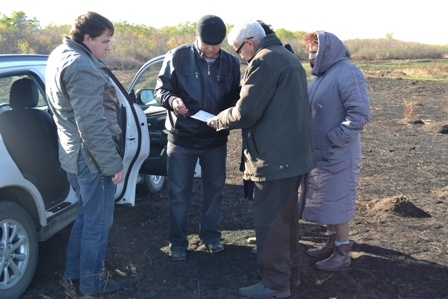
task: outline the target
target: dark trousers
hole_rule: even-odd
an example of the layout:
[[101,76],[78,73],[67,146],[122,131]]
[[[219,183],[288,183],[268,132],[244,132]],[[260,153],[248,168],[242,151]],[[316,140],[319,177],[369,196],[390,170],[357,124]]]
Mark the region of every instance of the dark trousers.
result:
[[254,182],[249,180],[243,180],[244,196],[244,198],[251,201],[253,200]]
[[298,224],[298,190],[304,175],[300,176],[278,180],[259,182],[255,182],[253,205],[253,212],[257,244],[257,265],[263,276],[263,284],[269,288],[276,290],[282,291],[290,288],[290,281],[295,281],[299,279],[299,268],[300,260],[298,252],[299,229]]
[[191,196],[193,188],[194,172],[198,157],[201,168],[201,173],[203,185],[203,196],[202,205],[200,213],[200,220],[199,237],[204,244],[208,244],[221,241],[221,231],[217,229],[221,216],[222,204],[226,175],[226,160],[227,146],[226,144],[217,148],[206,150],[188,149],[168,142],[167,155],[168,153],[168,181],[170,228],[170,233],[169,238],[171,250],[187,250],[189,244],[187,236],[188,219]]

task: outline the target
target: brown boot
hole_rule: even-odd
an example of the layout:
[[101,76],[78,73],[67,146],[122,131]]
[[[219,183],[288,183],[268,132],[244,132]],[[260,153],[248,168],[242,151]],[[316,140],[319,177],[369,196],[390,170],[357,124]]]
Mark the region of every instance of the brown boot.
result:
[[335,246],[336,234],[331,234],[333,235],[328,236],[327,242],[322,247],[309,249],[307,252],[308,255],[315,257],[325,258],[328,257],[333,254]]
[[351,240],[348,245],[343,244],[339,246],[335,246],[335,251],[330,257],[315,264],[315,267],[320,270],[329,271],[333,271],[349,267],[351,263],[350,251],[351,251],[353,244]]

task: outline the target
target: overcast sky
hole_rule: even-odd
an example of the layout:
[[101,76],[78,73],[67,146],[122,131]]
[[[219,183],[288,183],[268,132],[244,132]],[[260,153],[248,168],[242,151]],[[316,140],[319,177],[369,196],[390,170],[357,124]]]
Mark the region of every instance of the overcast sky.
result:
[[[393,34],[393,39],[431,44],[448,44],[448,35],[446,31],[446,10],[442,5],[445,1],[435,0],[428,0],[419,2],[396,0],[358,1],[353,0],[339,1],[331,0],[309,1],[301,1],[299,6],[290,0],[258,1],[266,4],[251,5],[255,1],[226,0],[217,2],[189,0],[147,1],[128,0],[120,2],[116,1],[86,0],[69,1],[43,0],[36,1],[24,0],[3,0],[0,6],[0,13],[10,16],[13,11],[24,11],[29,18],[36,18],[44,26],[51,23],[58,24],[71,24],[78,15],[88,10],[97,12],[115,22],[124,21],[133,24],[143,24],[157,28],[169,25],[177,25],[188,21],[195,22],[202,16],[206,14],[214,14],[219,16],[228,24],[234,24],[251,19],[260,19],[270,24],[275,28],[282,28],[294,31],[299,30],[303,31],[324,30],[334,33],[342,40],[357,38],[380,38],[385,37],[387,33]],[[439,34],[438,29],[444,30]]]

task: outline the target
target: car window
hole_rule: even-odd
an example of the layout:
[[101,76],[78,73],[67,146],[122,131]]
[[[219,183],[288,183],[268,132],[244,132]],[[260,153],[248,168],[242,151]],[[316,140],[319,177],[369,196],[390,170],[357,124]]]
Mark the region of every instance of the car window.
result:
[[137,90],[144,89],[155,89],[156,85],[157,78],[161,67],[162,67],[163,60],[160,60],[155,63],[151,65],[143,72],[142,72],[140,77],[135,85],[134,89],[137,91]]
[[163,59],[158,59],[148,63],[142,68],[134,79],[131,85],[131,89],[135,91],[137,103],[147,106],[159,106],[158,102],[154,99],[154,90],[156,86],[157,78],[159,74],[160,68],[162,67]]
[[28,78],[34,81],[39,88],[39,99],[37,107],[40,108],[46,108],[47,104],[45,96],[41,87],[33,76],[28,74],[21,75],[12,75],[8,76],[0,77],[0,113],[6,109],[10,108],[4,108],[9,106],[9,100],[10,90],[13,83],[19,79]]

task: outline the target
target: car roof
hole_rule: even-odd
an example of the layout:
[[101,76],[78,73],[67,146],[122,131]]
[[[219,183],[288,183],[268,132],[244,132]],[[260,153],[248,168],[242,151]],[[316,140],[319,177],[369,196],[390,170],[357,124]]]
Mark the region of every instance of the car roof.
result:
[[22,74],[27,73],[34,73],[36,78],[43,83],[45,80],[45,70],[48,58],[48,55],[34,54],[0,54],[0,77],[13,75],[20,73]]
[[45,61],[48,59],[48,55],[40,54],[0,54],[0,61]]
[[30,65],[39,65],[46,64],[46,63],[48,59],[48,55],[38,54],[0,54],[0,68],[4,68],[21,66]]

